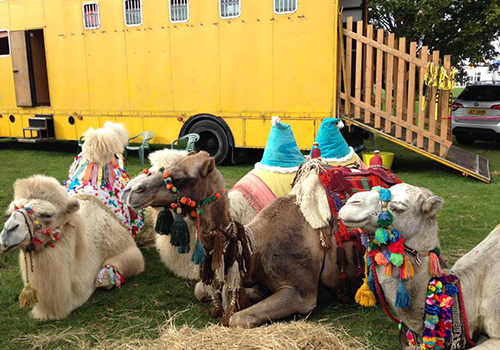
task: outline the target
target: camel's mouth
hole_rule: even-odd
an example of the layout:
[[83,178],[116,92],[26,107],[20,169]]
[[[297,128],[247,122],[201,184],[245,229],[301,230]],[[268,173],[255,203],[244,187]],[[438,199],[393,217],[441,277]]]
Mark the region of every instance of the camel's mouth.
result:
[[2,240],[0,248],[0,250],[2,253],[6,253],[13,250],[14,250],[22,245],[21,244],[25,241],[26,237],[26,235],[24,238],[17,242],[12,242],[14,243],[8,242],[10,243],[5,242],[4,243],[2,238]]

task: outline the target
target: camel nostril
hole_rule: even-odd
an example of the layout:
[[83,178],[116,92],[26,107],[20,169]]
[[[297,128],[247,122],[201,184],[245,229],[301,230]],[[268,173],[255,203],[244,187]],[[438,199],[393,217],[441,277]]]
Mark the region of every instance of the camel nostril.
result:
[[354,199],[353,201],[352,197],[348,202],[349,205],[359,205],[361,204],[361,200]]
[[19,224],[16,224],[16,225],[9,229],[9,231],[14,231],[18,229],[19,228]]

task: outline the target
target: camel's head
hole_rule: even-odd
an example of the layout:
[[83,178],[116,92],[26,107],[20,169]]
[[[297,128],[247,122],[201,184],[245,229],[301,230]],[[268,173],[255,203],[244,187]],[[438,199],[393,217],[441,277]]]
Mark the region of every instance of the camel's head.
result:
[[[17,180],[14,186],[14,200],[9,206],[8,213],[10,216],[6,222],[0,236],[0,244],[2,253],[17,249],[25,248],[31,241],[38,231],[42,229],[53,229],[63,226],[68,220],[68,215],[75,212],[79,209],[79,203],[76,199],[71,199],[67,194],[63,186],[59,184],[57,179],[37,175],[26,179]],[[43,242],[49,238],[42,235],[38,238]]]
[[[141,173],[131,180],[128,183],[126,187],[121,193],[121,200],[133,207],[138,208],[142,208],[149,205],[162,207],[164,202],[165,203],[172,199],[165,196],[171,196],[165,191],[161,191],[161,193],[154,193],[150,196],[144,196],[141,200],[145,203],[140,202],[130,203],[129,198],[131,192],[137,192],[143,191],[148,184],[143,184],[143,181],[154,175],[148,175],[144,173]],[[189,152],[166,149],[160,150],[151,153],[148,157],[152,166],[148,171],[151,174],[158,172],[158,169],[162,168],[166,171],[168,171],[177,164],[184,158],[185,158]],[[139,197],[133,196],[137,199]],[[154,203],[152,204],[146,204],[148,203]]]
[[[168,170],[173,184],[181,194],[183,196],[198,201],[218,190],[224,187],[224,181],[217,170],[215,172],[215,160],[209,156],[207,152],[200,152],[185,157],[176,165]],[[135,208],[142,208],[148,206],[153,206],[155,207],[168,206],[175,201],[175,196],[173,192],[166,189],[165,181],[162,174],[158,174],[142,175],[140,180],[135,182],[130,188],[127,200],[129,205]]]
[[[424,188],[417,187],[406,184],[398,184],[390,188],[391,198],[388,204],[388,210],[394,216],[393,224],[396,228],[407,241],[420,233],[423,228],[435,227],[434,234],[437,234],[437,223],[435,216],[442,208],[443,198],[434,195],[431,191]],[[375,191],[368,191],[354,194],[346,203],[339,212],[339,216],[347,226],[361,228],[365,230],[368,234],[373,234],[379,226],[377,222],[378,217],[382,209],[382,204],[379,192]]]

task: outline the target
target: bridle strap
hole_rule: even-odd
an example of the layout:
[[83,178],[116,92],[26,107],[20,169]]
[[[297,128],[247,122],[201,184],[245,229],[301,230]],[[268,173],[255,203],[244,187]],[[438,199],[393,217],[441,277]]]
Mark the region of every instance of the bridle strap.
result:
[[463,297],[460,280],[457,281],[458,294],[458,298],[460,306],[460,310],[464,327],[464,331],[466,340],[470,347],[474,347],[475,345],[474,341],[471,339],[470,334],[467,317],[464,302]]
[[368,255],[368,259],[370,259],[370,263],[371,271],[372,271],[375,283],[376,290],[379,297],[380,302],[386,314],[390,319],[392,321],[395,323],[399,324],[402,322],[394,316],[392,314],[389,309],[384,296],[381,288],[376,270],[376,267],[374,262],[372,258]]

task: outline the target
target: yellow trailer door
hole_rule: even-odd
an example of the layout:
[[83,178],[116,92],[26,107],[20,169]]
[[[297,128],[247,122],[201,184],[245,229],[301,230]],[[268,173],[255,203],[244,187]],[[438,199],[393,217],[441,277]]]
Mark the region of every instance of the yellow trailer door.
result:
[[30,80],[29,73],[26,44],[25,31],[10,31],[11,47],[11,53],[13,70],[16,96],[17,106],[22,107],[27,107],[32,106],[32,101]]

